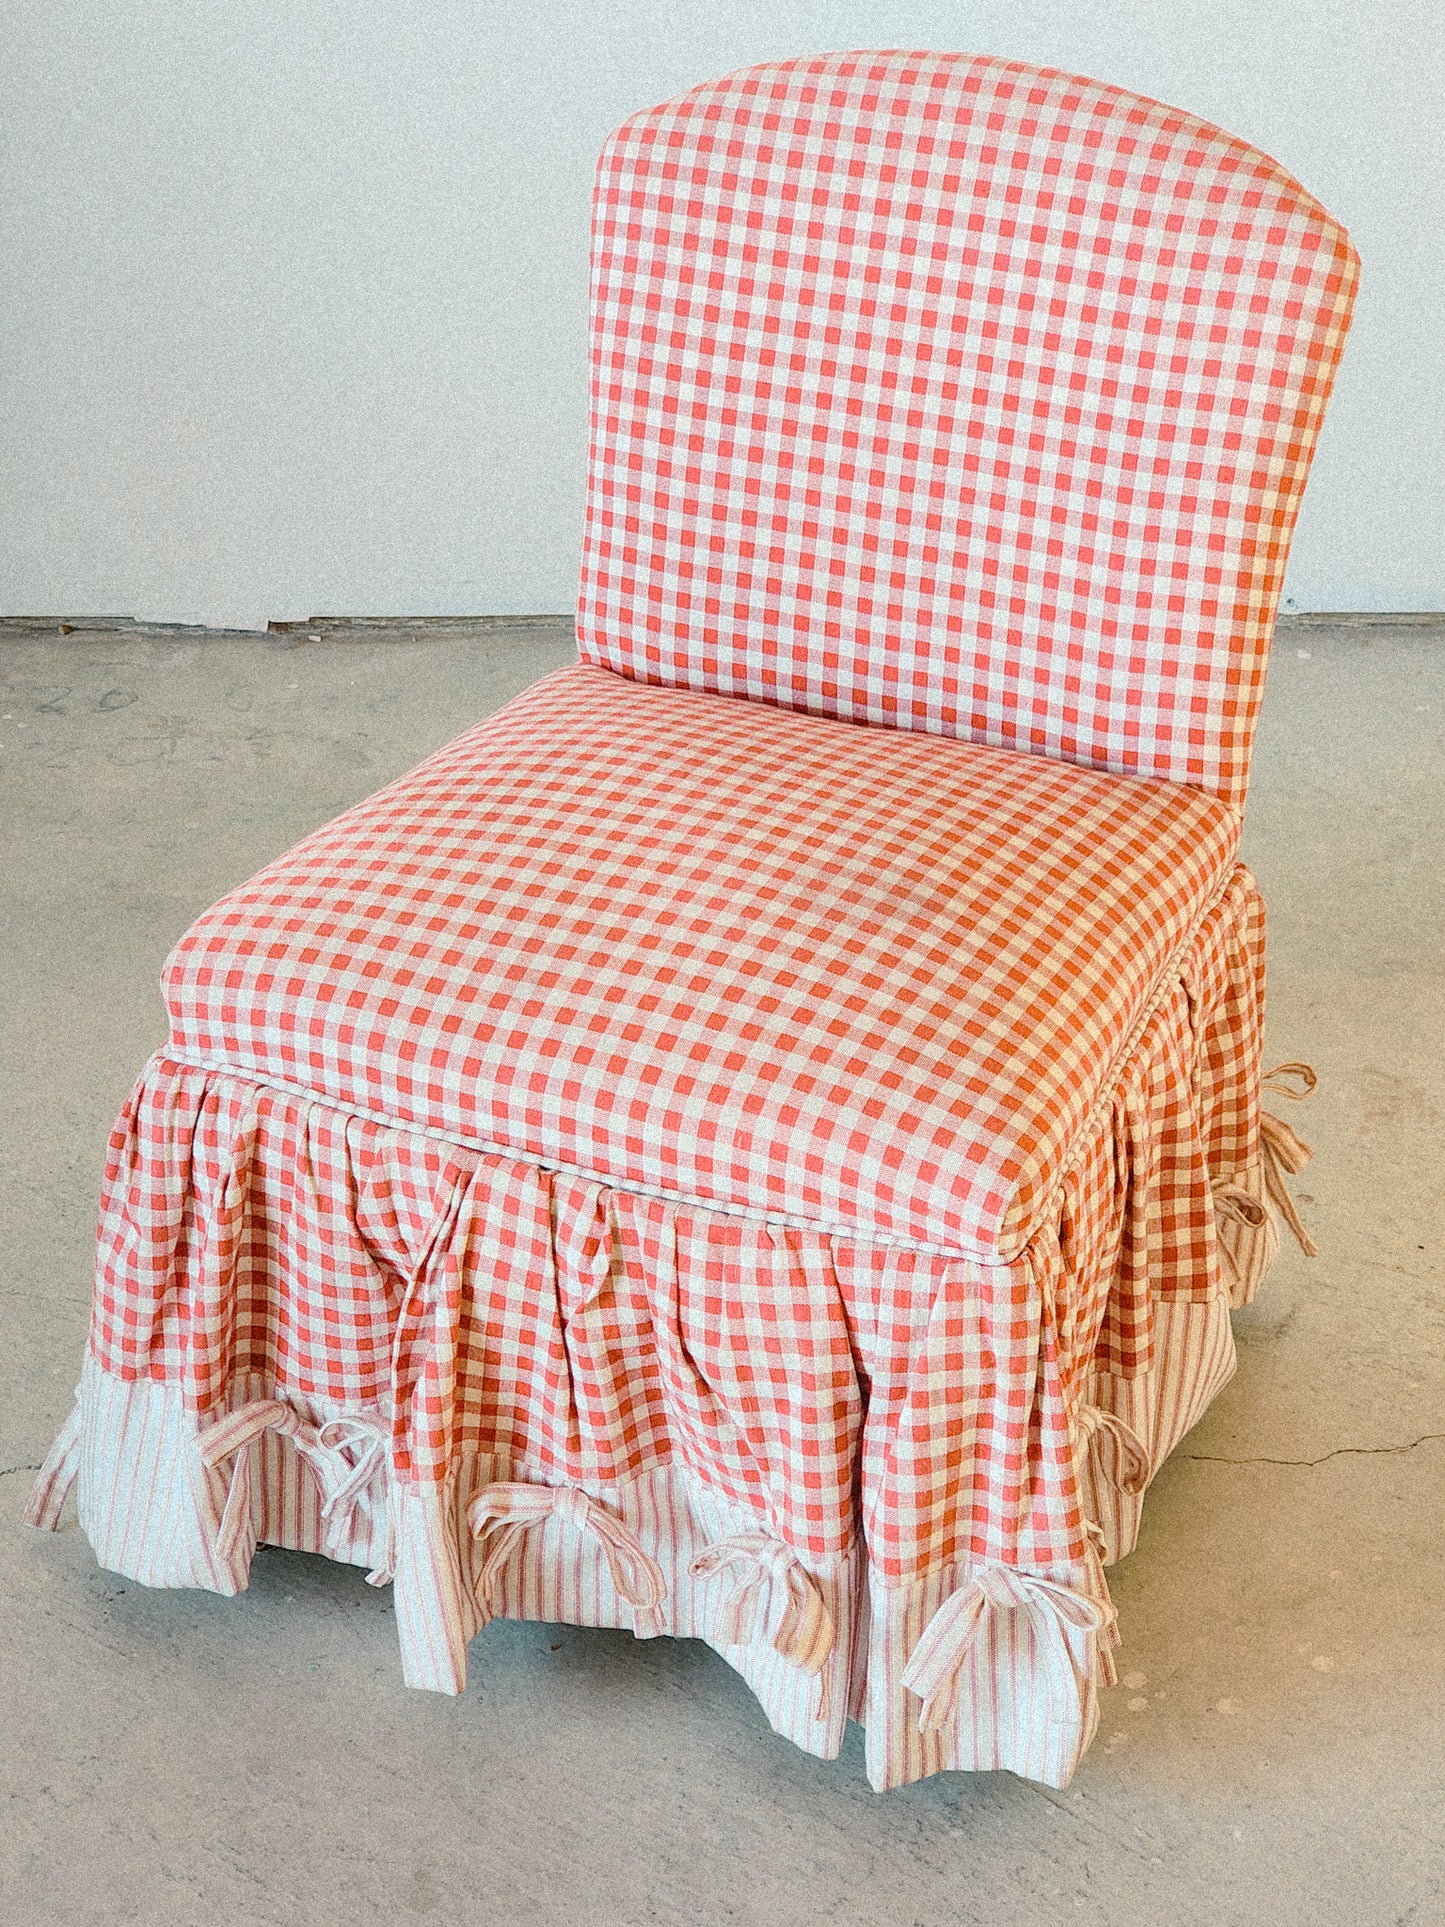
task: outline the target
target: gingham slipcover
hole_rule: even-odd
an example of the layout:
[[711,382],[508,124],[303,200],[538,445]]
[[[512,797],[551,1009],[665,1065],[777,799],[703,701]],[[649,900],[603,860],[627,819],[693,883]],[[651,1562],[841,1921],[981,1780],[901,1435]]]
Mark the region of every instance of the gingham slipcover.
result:
[[836,1233],[985,1258],[1011,1258],[1027,1244],[1157,982],[1225,881],[1238,839],[1234,813],[1199,789],[1126,779],[905,731],[881,733],[713,696],[647,686],[579,665],[555,673],[414,773],[311,837],[203,916],[171,956],[164,977],[174,1054],[315,1094],[350,1109],[626,1187]]
[[633,117],[608,140],[599,168],[594,236],[592,453],[578,629],[583,657],[627,674],[1198,784],[1240,804],[1286,552],[1353,301],[1357,264],[1346,233],[1276,161],[1182,111],[1064,73],[960,55],[852,53],[744,70]]
[[77,1406],[39,1480],[30,1517],[53,1526],[70,1485],[99,1558],[145,1582],[237,1591],[261,1542],[325,1552],[394,1585],[405,1677],[455,1692],[473,1632],[498,1612],[705,1637],[744,1674],[778,1731],[827,1756],[859,1718],[877,1787],[949,1767],[1006,1767],[1063,1785],[1092,1733],[1117,1634],[1102,1566],[1132,1545],[1147,1478],[1233,1368],[1228,1307],[1249,1299],[1278,1241],[1268,1202],[1304,1150],[1259,1108],[1263,909],[1236,852],[1250,732],[1283,553],[1354,283],[1343,234],[1273,162],[1179,113],[1073,78],[961,55],[858,54],[749,71],[634,119],[609,143],[598,180],[592,481],[579,628],[583,656],[228,895],[181,939],[165,971],[172,1032],[117,1123],[106,1173],[95,1311]]

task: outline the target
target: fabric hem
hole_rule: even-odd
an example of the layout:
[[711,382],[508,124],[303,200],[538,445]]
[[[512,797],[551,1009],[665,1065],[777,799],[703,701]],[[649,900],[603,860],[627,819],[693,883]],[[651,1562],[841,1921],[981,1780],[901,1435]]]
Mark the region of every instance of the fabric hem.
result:
[[[1051,1786],[1065,1786],[1097,1726],[1099,1689],[1113,1683],[1114,1616],[1102,1565],[1132,1548],[1143,1493],[1127,1495],[1096,1465],[1084,1474],[1085,1501],[1101,1531],[1084,1562],[1032,1569],[966,1556],[912,1581],[890,1582],[869,1566],[861,1541],[833,1560],[803,1562],[754,1514],[678,1466],[658,1466],[620,1484],[564,1488],[494,1455],[465,1457],[439,1485],[396,1480],[389,1453],[368,1461],[355,1447],[384,1414],[280,1397],[256,1375],[236,1382],[226,1412],[201,1420],[172,1385],[115,1379],[88,1356],[72,1414],[38,1483],[27,1520],[53,1529],[74,1480],[80,1521],[101,1565],[145,1584],[235,1594],[245,1589],[256,1548],[272,1544],[367,1568],[376,1584],[394,1578],[401,1667],[407,1685],[452,1694],[465,1690],[469,1644],[493,1617],[545,1621],[703,1639],[744,1678],[777,1734],[819,1758],[837,1757],[849,1717],[866,1727],[867,1776],[879,1792],[946,1770],[1009,1770]],[[1233,1371],[1233,1348],[1223,1296],[1208,1305],[1162,1305],[1158,1368],[1144,1379],[1094,1378],[1088,1396],[1139,1432],[1156,1464]],[[499,1490],[538,1495],[534,1515],[493,1560],[488,1543]],[[620,1544],[660,1574],[660,1596],[641,1593],[585,1511],[590,1503]]]

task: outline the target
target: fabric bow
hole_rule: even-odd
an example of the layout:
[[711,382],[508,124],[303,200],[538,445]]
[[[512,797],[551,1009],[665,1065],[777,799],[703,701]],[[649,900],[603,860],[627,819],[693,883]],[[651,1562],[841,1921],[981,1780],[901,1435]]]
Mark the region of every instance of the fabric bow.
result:
[[[316,1449],[311,1449],[300,1433],[296,1442],[320,1476],[323,1498],[321,1516],[330,1544],[348,1530],[355,1507],[377,1477],[390,1467],[390,1429],[385,1421],[362,1414],[345,1414],[324,1423],[317,1431]],[[388,1582],[395,1572],[395,1532],[394,1507],[385,1505],[381,1558],[367,1575],[367,1583],[378,1586]]]
[[1025,1614],[1044,1664],[1050,1720],[1062,1722],[1081,1701],[1084,1682],[1068,1644],[1066,1627],[1104,1635],[1114,1621],[1112,1608],[1064,1584],[1012,1567],[991,1563],[980,1567],[937,1609],[915,1647],[902,1676],[903,1684],[923,1702],[918,1719],[921,1732],[944,1729],[956,1715],[958,1690],[967,1656],[987,1621],[997,1614],[1012,1610]]
[[[251,1450],[268,1431],[290,1439],[315,1473],[322,1497],[321,1515],[328,1549],[335,1551],[351,1522],[357,1503],[389,1461],[389,1435],[380,1421],[364,1414],[345,1414],[315,1427],[285,1400],[260,1398],[237,1407],[196,1438],[197,1462],[207,1470],[218,1469],[230,1460],[231,1468],[224,1505],[214,1536],[214,1552],[223,1563],[235,1557],[249,1517]],[[366,1577],[372,1585],[384,1585],[394,1573],[392,1508],[387,1506],[383,1555]]]
[[1252,1234],[1239,1249],[1238,1241],[1219,1234],[1216,1239],[1216,1251],[1227,1282],[1231,1304],[1247,1303],[1279,1250],[1279,1228],[1262,1200],[1233,1181],[1221,1179],[1210,1185],[1217,1229],[1221,1220],[1230,1222]]
[[781,1657],[821,1680],[819,1719],[827,1719],[829,1707],[828,1687],[823,1672],[835,1644],[835,1624],[817,1581],[785,1543],[763,1532],[745,1532],[723,1538],[706,1547],[689,1565],[691,1576],[705,1580],[721,1574],[735,1574],[735,1582],[721,1606],[719,1635],[725,1645],[746,1645],[768,1628],[771,1644]]
[[1074,1414],[1073,1428],[1077,1442],[1085,1452],[1093,1452],[1096,1465],[1100,1463],[1101,1455],[1098,1450],[1101,1438],[1106,1437],[1112,1442],[1113,1471],[1100,1466],[1120,1492],[1135,1496],[1145,1489],[1152,1475],[1152,1464],[1149,1453],[1135,1431],[1115,1412],[1092,1404],[1081,1403]]
[[667,1587],[661,1567],[647,1554],[631,1528],[599,1502],[576,1487],[500,1481],[487,1484],[466,1509],[469,1526],[478,1539],[492,1538],[476,1577],[476,1596],[485,1607],[494,1579],[520,1538],[531,1528],[556,1515],[579,1532],[590,1533],[601,1547],[614,1588],[622,1599],[643,1613],[655,1610],[666,1597]]
[[1210,1185],[1216,1215],[1226,1218],[1250,1230],[1260,1230],[1268,1221],[1268,1212],[1261,1201],[1239,1184],[1221,1178]]
[[[1312,1150],[1287,1123],[1269,1113],[1260,1112],[1260,1139],[1267,1193],[1306,1256],[1318,1256],[1318,1249],[1304,1228],[1285,1181],[1287,1176],[1297,1175],[1312,1158]],[[1262,1075],[1261,1090],[1298,1102],[1312,1094],[1318,1082],[1314,1068],[1303,1062],[1282,1063]]]

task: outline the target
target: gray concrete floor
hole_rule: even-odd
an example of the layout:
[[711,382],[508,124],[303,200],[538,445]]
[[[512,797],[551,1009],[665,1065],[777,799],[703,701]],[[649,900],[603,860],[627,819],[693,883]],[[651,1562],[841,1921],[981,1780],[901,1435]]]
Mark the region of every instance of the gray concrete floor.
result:
[[0,1917],[7,1923],[522,1923],[898,1923],[1348,1923],[1445,1923],[1445,1348],[1442,1344],[1445,848],[1445,630],[1295,628],[1277,647],[1247,845],[1272,907],[1271,1049],[1315,1060],[1323,1086],[1299,1124],[1319,1152],[1302,1185],[1322,1258],[1285,1254],[1256,1306],[1238,1318],[1241,1372],[1155,1482],[1139,1551],[1113,1574],[1126,1645],[1099,1739],[1067,1795],[999,1776],[946,1776],[883,1798],[867,1792],[856,1739],[838,1763],[816,1763],[770,1735],[744,1687],[703,1647],[567,1629],[494,1625],[476,1642],[469,1691],[454,1703],[401,1688],[388,1595],[315,1558],[263,1553],[241,1598],[149,1592],[100,1571],[76,1531],[45,1537],[18,1526],[33,1467],[67,1409],[85,1332],[97,1174],[110,1121],[163,1026],[155,979],[166,949],[194,913],[307,830],[411,764],[571,652],[564,624],[420,636],[326,634],[320,641],[115,634],[0,636],[4,1133],[0,1439]]

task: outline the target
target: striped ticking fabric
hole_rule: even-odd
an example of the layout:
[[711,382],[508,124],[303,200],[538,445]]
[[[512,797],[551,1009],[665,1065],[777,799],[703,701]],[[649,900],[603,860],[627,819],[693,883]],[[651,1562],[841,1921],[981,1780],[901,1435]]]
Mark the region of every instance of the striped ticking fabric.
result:
[[646,681],[689,686],[1202,785],[1240,803],[1286,551],[1353,300],[1358,265],[1344,231],[1277,162],[1187,113],[1071,75],[963,54],[850,52],[744,70],[632,117],[604,148],[593,224],[593,448],[578,627],[584,657]]
[[321,1095],[345,1107],[627,1187],[809,1227],[987,1258],[1010,1257],[1027,1245],[1158,981],[1226,879],[1238,835],[1234,813],[1210,795],[902,731],[875,731],[708,695],[648,687],[581,665],[555,673],[407,777],[309,838],[205,914],[176,948],[165,971],[174,1054]]

